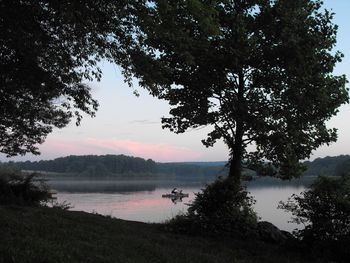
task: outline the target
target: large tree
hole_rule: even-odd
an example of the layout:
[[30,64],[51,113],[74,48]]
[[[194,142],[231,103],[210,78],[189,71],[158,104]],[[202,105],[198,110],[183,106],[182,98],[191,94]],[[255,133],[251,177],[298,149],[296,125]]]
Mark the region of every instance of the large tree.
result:
[[131,48],[133,11],[138,1],[90,0],[84,1],[62,0],[0,0],[0,7],[0,151],[10,156],[29,152],[38,153],[37,145],[43,142],[48,133],[52,131],[53,127],[63,128],[73,117],[79,123],[83,112],[94,117],[98,104],[91,96],[89,87],[83,83],[94,78],[100,79],[101,72],[97,65],[98,61],[102,59],[112,59],[116,62],[125,61],[126,48]]
[[[278,177],[289,178],[300,175],[303,169],[299,161],[309,157],[313,150],[320,146],[337,140],[336,129],[326,128],[326,122],[337,113],[338,106],[349,101],[345,76],[336,76],[332,73],[337,62],[341,61],[342,53],[332,51],[336,43],[337,26],[332,23],[333,13],[323,9],[321,1],[303,0],[232,0],[228,1],[176,0],[156,0],[146,5],[146,15],[139,20],[140,32],[138,44],[143,47],[130,55],[134,62],[129,69],[152,94],[168,101],[172,106],[169,118],[163,118],[163,126],[177,133],[185,132],[189,128],[210,125],[213,129],[203,143],[207,146],[211,146],[219,139],[223,139],[230,151],[230,169],[229,176],[240,182],[242,162],[255,167],[264,167]],[[248,152],[247,145],[252,145],[255,149]]]

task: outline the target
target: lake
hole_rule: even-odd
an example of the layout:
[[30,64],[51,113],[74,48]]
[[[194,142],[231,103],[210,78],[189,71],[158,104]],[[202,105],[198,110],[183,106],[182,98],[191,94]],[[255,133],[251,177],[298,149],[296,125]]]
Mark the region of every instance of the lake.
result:
[[[82,180],[76,181],[68,180],[59,180],[55,181],[49,181],[49,184],[58,191],[57,196],[58,202],[66,201],[74,207],[70,210],[91,212],[127,220],[156,223],[163,222],[173,217],[178,214],[186,211],[188,205],[194,198],[196,193],[204,186],[204,182],[171,182],[139,180],[128,181],[122,180],[102,180],[94,181]],[[298,194],[307,188],[305,181],[299,181],[291,183],[284,183],[268,180],[257,180],[248,184],[248,190],[257,201],[254,207],[259,217],[263,220],[271,222],[281,229],[289,231],[303,227],[288,222],[291,218],[291,214],[277,208],[279,201],[285,201],[294,193]],[[172,200],[168,198],[162,198],[162,194],[169,193],[174,186],[183,189],[183,193],[188,193],[190,197],[180,200]]]

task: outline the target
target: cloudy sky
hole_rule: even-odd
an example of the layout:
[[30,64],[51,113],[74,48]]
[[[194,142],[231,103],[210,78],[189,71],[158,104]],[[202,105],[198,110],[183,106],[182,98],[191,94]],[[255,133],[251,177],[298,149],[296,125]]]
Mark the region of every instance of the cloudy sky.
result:
[[[223,143],[218,143],[212,148],[205,148],[199,141],[204,138],[208,129],[191,130],[183,134],[178,135],[162,129],[160,118],[168,115],[169,107],[165,101],[161,101],[148,95],[145,91],[139,89],[140,97],[133,96],[133,90],[126,85],[117,67],[106,62],[101,65],[103,70],[104,76],[100,83],[91,83],[93,97],[99,100],[100,106],[95,118],[85,117],[80,127],[76,127],[73,123],[64,129],[57,129],[49,135],[45,143],[40,146],[41,156],[28,155],[14,158],[14,160],[30,160],[51,159],[62,156],[73,155],[94,154],[98,155],[107,154],[122,154],[138,156],[164,162],[169,161],[211,161],[226,160],[229,152]],[[349,16],[350,6],[350,0],[325,0],[325,5],[328,9],[332,9],[336,14],[334,22],[339,25],[337,49],[343,52],[345,57],[342,63],[337,66],[335,74],[346,74],[350,80],[350,20]],[[312,154],[311,159],[319,157],[350,154],[350,105],[340,107],[340,113],[329,122],[327,126],[338,128],[338,141],[328,146],[321,147]],[[0,155],[2,161],[8,160],[4,155]]]

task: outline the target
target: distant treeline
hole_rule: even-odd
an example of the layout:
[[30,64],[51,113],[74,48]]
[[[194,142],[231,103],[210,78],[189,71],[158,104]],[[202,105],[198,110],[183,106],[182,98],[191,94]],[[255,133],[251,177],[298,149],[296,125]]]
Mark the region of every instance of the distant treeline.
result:
[[155,175],[159,177],[164,177],[183,180],[187,178],[191,178],[195,177],[199,179],[203,177],[224,175],[224,162],[214,162],[188,163],[157,163],[150,159],[146,160],[142,158],[122,155],[104,155],[100,156],[92,155],[85,156],[70,156],[58,158],[51,160],[16,162],[11,162],[2,163],[2,166],[13,167],[20,170],[41,171],[63,176],[94,177],[110,177],[121,176],[126,178],[135,176],[138,177],[151,177]]
[[161,174],[167,174],[172,175],[176,177],[176,179],[186,180],[188,178],[192,178],[196,177],[198,179],[204,179],[208,177],[215,177],[222,176],[227,174],[227,169],[225,166],[225,162],[216,162],[218,163],[208,162],[209,163],[201,162],[195,163],[157,163],[157,172]]
[[303,174],[306,176],[315,176],[319,175],[334,176],[340,176],[344,174],[349,174],[350,172],[350,156],[348,155],[342,155],[333,157],[318,158],[311,162],[306,160],[305,164],[307,167],[307,171]]
[[[168,178],[179,179],[183,180],[196,178],[201,179],[211,178],[227,174],[227,168],[224,162],[194,162],[172,163],[157,163],[150,159],[146,160],[142,158],[122,155],[104,155],[102,156],[90,155],[84,156],[73,156],[63,157],[52,160],[17,162],[8,162],[0,164],[3,166],[11,166],[23,170],[40,171],[85,177],[124,176],[122,177],[141,176],[145,177],[153,175],[164,176]],[[341,155],[334,157],[317,158],[313,161],[306,161],[307,171],[303,174],[306,176],[315,176],[319,175],[338,176],[345,174],[350,173],[350,155]]]
[[64,174],[84,176],[90,177],[95,176],[110,176],[124,174],[151,174],[157,172],[157,164],[151,159],[146,160],[141,158],[122,155],[102,155],[104,156],[89,155],[85,156],[70,156],[58,158],[51,160],[16,162],[10,162],[5,164],[10,165],[22,170],[41,171]]

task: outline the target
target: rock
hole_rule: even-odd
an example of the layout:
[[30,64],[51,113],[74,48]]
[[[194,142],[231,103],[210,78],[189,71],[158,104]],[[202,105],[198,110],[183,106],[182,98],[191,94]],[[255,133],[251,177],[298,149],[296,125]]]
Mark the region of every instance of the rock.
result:
[[285,232],[287,231],[282,231],[274,225],[272,223],[265,221],[260,221],[262,222],[258,222],[258,226],[257,227],[260,238],[262,240],[266,242],[273,243],[282,243],[286,242],[289,237]]
[[281,232],[284,236],[285,234],[286,239],[291,240],[295,240],[296,239],[294,235],[291,233],[287,231],[281,230]]

